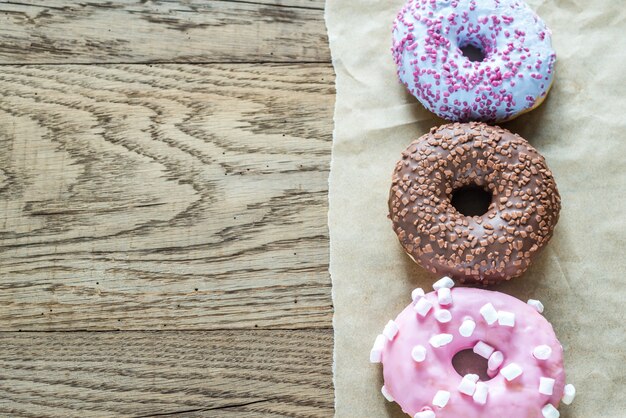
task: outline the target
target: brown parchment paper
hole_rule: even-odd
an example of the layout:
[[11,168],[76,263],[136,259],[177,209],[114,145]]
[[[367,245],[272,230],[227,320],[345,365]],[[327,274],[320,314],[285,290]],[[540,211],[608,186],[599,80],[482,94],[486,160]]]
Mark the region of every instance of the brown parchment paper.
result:
[[[619,0],[534,0],[529,3],[551,28],[558,57],[555,81],[547,100],[537,109],[503,126],[529,140],[545,157],[555,176],[564,204],[554,237],[524,276],[494,288],[524,300],[531,297],[542,300],[546,306],[545,316],[551,321],[565,349],[567,380],[575,384],[579,393],[573,405],[560,408],[563,417],[610,418],[626,417],[625,363],[626,359],[624,328],[626,298],[624,270],[626,167],[626,2]],[[410,301],[410,291],[416,287],[430,288],[434,277],[413,263],[403,252],[387,218],[386,204],[393,166],[404,147],[441,121],[428,112],[398,84],[390,51],[392,21],[404,0],[327,0],[326,16],[337,86],[333,156],[330,179],[330,204],[331,272],[334,300],[336,417],[404,417],[398,405],[387,403],[379,392],[382,382],[381,366],[368,364],[369,349],[388,319],[394,318]]]

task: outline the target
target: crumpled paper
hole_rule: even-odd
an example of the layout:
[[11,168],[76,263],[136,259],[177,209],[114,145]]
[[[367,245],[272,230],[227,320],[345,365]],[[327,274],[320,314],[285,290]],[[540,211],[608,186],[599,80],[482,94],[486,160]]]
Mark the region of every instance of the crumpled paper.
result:
[[[626,416],[626,348],[625,328],[626,282],[624,278],[626,154],[626,8],[620,0],[534,0],[529,3],[552,29],[557,58],[555,82],[545,102],[537,109],[502,126],[525,137],[544,155],[555,176],[564,206],[553,238],[524,275],[492,289],[524,299],[541,299],[546,306],[545,316],[551,321],[565,350],[566,379],[578,388],[577,398],[571,406],[560,405],[562,418],[621,418]],[[431,115],[398,83],[390,51],[392,21],[404,0],[327,0],[326,17],[337,86],[334,138],[329,197],[330,203],[329,218],[331,254],[330,268],[333,285],[335,344],[334,380],[336,393],[336,417],[405,417],[400,408],[381,397],[382,376],[381,367],[367,361],[373,341],[389,319],[394,318],[410,301],[410,291],[417,286],[429,289],[436,278],[411,261],[403,252],[387,218],[387,199],[393,167],[402,150],[413,140],[444,121]]]

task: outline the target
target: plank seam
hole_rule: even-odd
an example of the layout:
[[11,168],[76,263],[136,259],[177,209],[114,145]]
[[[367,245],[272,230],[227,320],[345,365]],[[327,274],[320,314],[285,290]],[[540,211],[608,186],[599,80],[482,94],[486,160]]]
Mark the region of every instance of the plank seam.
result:
[[323,7],[300,6],[294,5],[273,4],[261,3],[248,0],[213,0],[216,1],[228,3],[248,4],[257,6],[274,7],[294,9],[307,10],[311,10],[324,11]]
[[4,67],[8,66],[19,67],[35,66],[40,67],[68,66],[72,65],[77,66],[105,66],[124,65],[128,66],[151,65],[271,65],[275,66],[298,65],[319,65],[332,66],[332,60],[316,61],[297,61],[292,61],[160,61],[128,62],[123,61],[115,62],[66,62],[50,63],[46,62],[10,63],[0,63],[0,67]]
[[[284,8],[306,10],[315,10],[322,11],[325,9],[322,7],[302,6],[294,5],[272,4],[250,1],[251,0],[213,0],[213,1],[225,3],[246,4],[257,6],[271,7]],[[12,5],[30,7],[42,8],[49,9],[65,11],[64,7],[57,7],[46,5],[34,4],[16,1],[5,0],[3,4]]]
[[247,406],[255,404],[269,402],[277,399],[275,397],[270,399],[264,399],[242,403],[217,406],[208,408],[200,408],[184,410],[180,410],[171,412],[158,413],[154,413],[147,415],[143,415],[137,416],[134,418],[145,418],[157,416],[163,416],[176,415],[186,413],[197,412],[201,412],[214,410],[229,409]]
[[291,331],[295,332],[300,331],[315,331],[319,330],[328,331],[334,330],[332,326],[324,326],[322,327],[285,328],[211,328],[177,329],[160,330],[150,329],[134,329],[116,330],[112,329],[102,330],[78,329],[62,330],[18,330],[10,331],[6,330],[0,331],[0,335],[23,333],[23,334],[32,333],[50,334],[55,333],[140,333],[161,333],[202,332],[214,332],[237,331]]

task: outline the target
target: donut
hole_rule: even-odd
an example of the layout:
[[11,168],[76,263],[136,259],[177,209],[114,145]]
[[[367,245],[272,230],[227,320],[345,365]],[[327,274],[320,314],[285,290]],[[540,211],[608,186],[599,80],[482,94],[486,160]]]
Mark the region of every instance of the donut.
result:
[[[563,366],[563,350],[551,325],[537,309],[543,305],[534,299],[526,303],[502,293],[476,288],[451,288],[453,281],[445,277],[435,284],[436,291],[425,294],[421,288],[413,292],[414,301],[383,328],[383,333],[378,336],[370,353],[371,363],[382,363],[384,383],[381,391],[388,400],[397,402],[404,412],[415,418],[521,418],[536,417],[557,418],[559,402],[572,403],[575,393],[574,385],[565,385],[565,374]],[[472,350],[476,355],[487,359],[487,376],[481,380],[476,373],[459,374],[453,365],[454,355],[465,350]]]
[[553,80],[556,55],[551,44],[551,33],[545,24],[525,2],[516,0],[409,0],[397,15],[393,28],[393,54],[399,79],[407,88],[428,110],[447,120],[463,122],[468,121],[499,122],[509,120],[540,105],[548,93]]
[[[449,276],[463,283],[490,285],[521,275],[530,265],[531,261],[552,236],[561,209],[560,198],[554,178],[543,157],[525,139],[502,128],[478,122],[450,124],[436,127],[413,143],[404,151],[394,170],[388,203],[390,220],[401,244],[414,261],[435,274]],[[487,196],[487,206],[481,215],[465,215],[454,206],[454,199],[458,192],[474,188]]]

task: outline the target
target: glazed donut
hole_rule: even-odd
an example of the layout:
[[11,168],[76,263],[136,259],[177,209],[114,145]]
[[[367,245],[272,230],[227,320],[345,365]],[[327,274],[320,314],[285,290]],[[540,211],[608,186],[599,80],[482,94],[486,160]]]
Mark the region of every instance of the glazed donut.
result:
[[[546,96],[552,84],[556,56],[551,44],[551,33],[542,20],[522,0],[409,0],[398,14],[393,27],[393,53],[399,79],[426,108],[443,118],[454,121],[486,121],[493,122],[509,120],[538,106]],[[481,51],[483,58],[479,61],[473,61],[463,54],[468,47]]]
[[[572,402],[576,391],[572,385],[565,385],[565,374],[563,368],[562,348],[550,324],[536,309],[542,307],[539,301],[529,301],[528,305],[513,297],[501,293],[481,289],[463,288],[449,289],[454,284],[450,278],[444,278],[435,284],[437,291],[426,294],[420,288],[413,291],[414,301],[386,326],[382,334],[378,336],[370,353],[370,361],[374,363],[382,362],[384,381],[382,393],[388,400],[397,402],[404,412],[415,418],[496,418],[559,417],[558,406],[561,400],[567,404]],[[477,374],[459,375],[452,364],[453,356],[467,349],[488,360],[489,380],[481,382]]]
[[[560,213],[560,198],[552,173],[548,168],[543,157],[523,138],[504,129],[476,122],[463,124],[455,123],[435,128],[411,144],[403,153],[394,170],[389,200],[389,216],[401,244],[414,261],[436,274],[450,276],[462,282],[489,285],[521,275],[529,266],[533,258],[551,237]],[[491,201],[485,213],[480,216],[466,216],[459,212],[452,203],[454,193],[469,186],[481,188]]]

